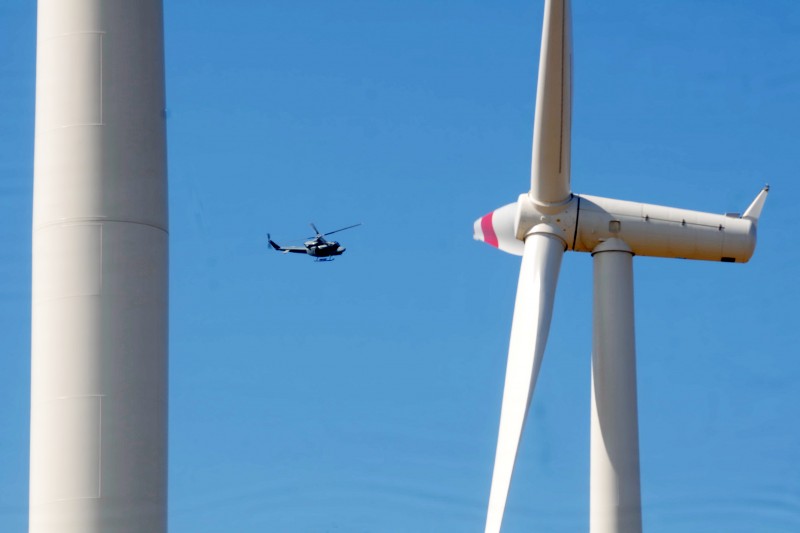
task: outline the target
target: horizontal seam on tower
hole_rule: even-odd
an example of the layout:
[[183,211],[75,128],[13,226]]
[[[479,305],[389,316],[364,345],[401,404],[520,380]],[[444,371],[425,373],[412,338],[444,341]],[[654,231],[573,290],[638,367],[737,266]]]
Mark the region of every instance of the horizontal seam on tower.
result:
[[167,234],[169,234],[168,229],[157,225],[144,222],[140,222],[131,220],[100,218],[75,218],[73,219],[64,219],[57,221],[33,226],[33,231],[59,225],[83,223],[96,223],[113,222],[127,224],[133,224],[145,226],[162,231]]

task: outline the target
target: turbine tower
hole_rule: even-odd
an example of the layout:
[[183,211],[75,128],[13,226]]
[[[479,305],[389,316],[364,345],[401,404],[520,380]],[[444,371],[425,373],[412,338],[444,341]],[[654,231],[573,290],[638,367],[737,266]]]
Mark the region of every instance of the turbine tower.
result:
[[34,533],[164,533],[166,529],[167,465],[167,275],[168,249],[163,21],[161,0],[39,0],[38,5],[32,280],[32,355],[29,532]]
[[497,447],[485,531],[493,533],[500,530],[520,440],[546,344],[560,264],[566,250],[592,253],[594,266],[591,420],[590,524],[591,533],[638,533],[642,530],[640,488],[633,298],[632,256],[636,255],[730,262],[747,262],[756,245],[756,226],[769,189],[765,187],[742,216],[720,215],[571,193],[570,180],[570,144],[572,85],[572,49],[569,0],[545,0],[534,128],[530,192],[520,195],[516,202],[500,208],[474,222],[474,238],[522,258],[511,333]]

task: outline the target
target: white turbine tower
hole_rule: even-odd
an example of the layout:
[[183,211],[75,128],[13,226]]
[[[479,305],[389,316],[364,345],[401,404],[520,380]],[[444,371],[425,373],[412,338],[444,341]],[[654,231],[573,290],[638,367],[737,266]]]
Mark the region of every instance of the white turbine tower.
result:
[[545,0],[545,6],[535,115],[530,192],[520,195],[518,201],[498,209],[474,222],[474,238],[522,257],[511,333],[496,455],[485,532],[492,533],[500,530],[518,447],[545,348],[561,259],[566,250],[592,253],[594,264],[594,305],[592,365],[590,528],[593,533],[641,532],[641,516],[633,300],[632,257],[636,255],[744,263],[752,256],[756,241],[756,226],[769,188],[763,189],[741,217],[699,212],[570,193],[570,151],[572,54],[569,0]]
[[167,266],[168,252],[162,0],[38,0],[32,287],[32,353],[29,532],[34,533],[162,533],[166,531],[167,459]]

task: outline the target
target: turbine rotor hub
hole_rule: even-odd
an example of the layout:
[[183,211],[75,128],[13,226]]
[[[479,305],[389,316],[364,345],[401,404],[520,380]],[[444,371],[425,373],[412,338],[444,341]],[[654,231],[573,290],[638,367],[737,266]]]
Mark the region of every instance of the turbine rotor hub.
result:
[[544,205],[534,202],[526,192],[518,197],[515,225],[515,235],[518,240],[524,241],[527,236],[534,233],[547,233],[558,237],[565,243],[565,247],[570,248],[574,237],[577,223],[578,207],[577,197],[571,195],[568,201],[558,204],[550,204]]

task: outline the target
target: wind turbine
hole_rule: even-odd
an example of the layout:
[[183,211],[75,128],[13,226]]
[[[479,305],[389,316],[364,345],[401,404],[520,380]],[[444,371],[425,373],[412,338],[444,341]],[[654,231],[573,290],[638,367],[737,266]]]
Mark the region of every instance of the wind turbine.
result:
[[163,27],[162,0],[38,0],[32,267],[31,387],[29,533],[164,533],[167,525],[168,232]]
[[743,215],[720,215],[571,193],[570,182],[570,144],[572,85],[572,50],[569,0],[545,0],[545,5],[536,102],[530,191],[519,196],[518,200],[481,217],[474,224],[474,238],[522,258],[512,324],[496,454],[485,531],[493,533],[500,530],[520,440],[547,341],[559,271],[564,251],[590,252],[593,257],[594,282],[591,417],[590,530],[594,533],[637,533],[642,529],[640,489],[633,298],[632,260],[634,255],[730,262],[747,262],[755,249],[757,222],[767,196],[768,186],[761,191]]

